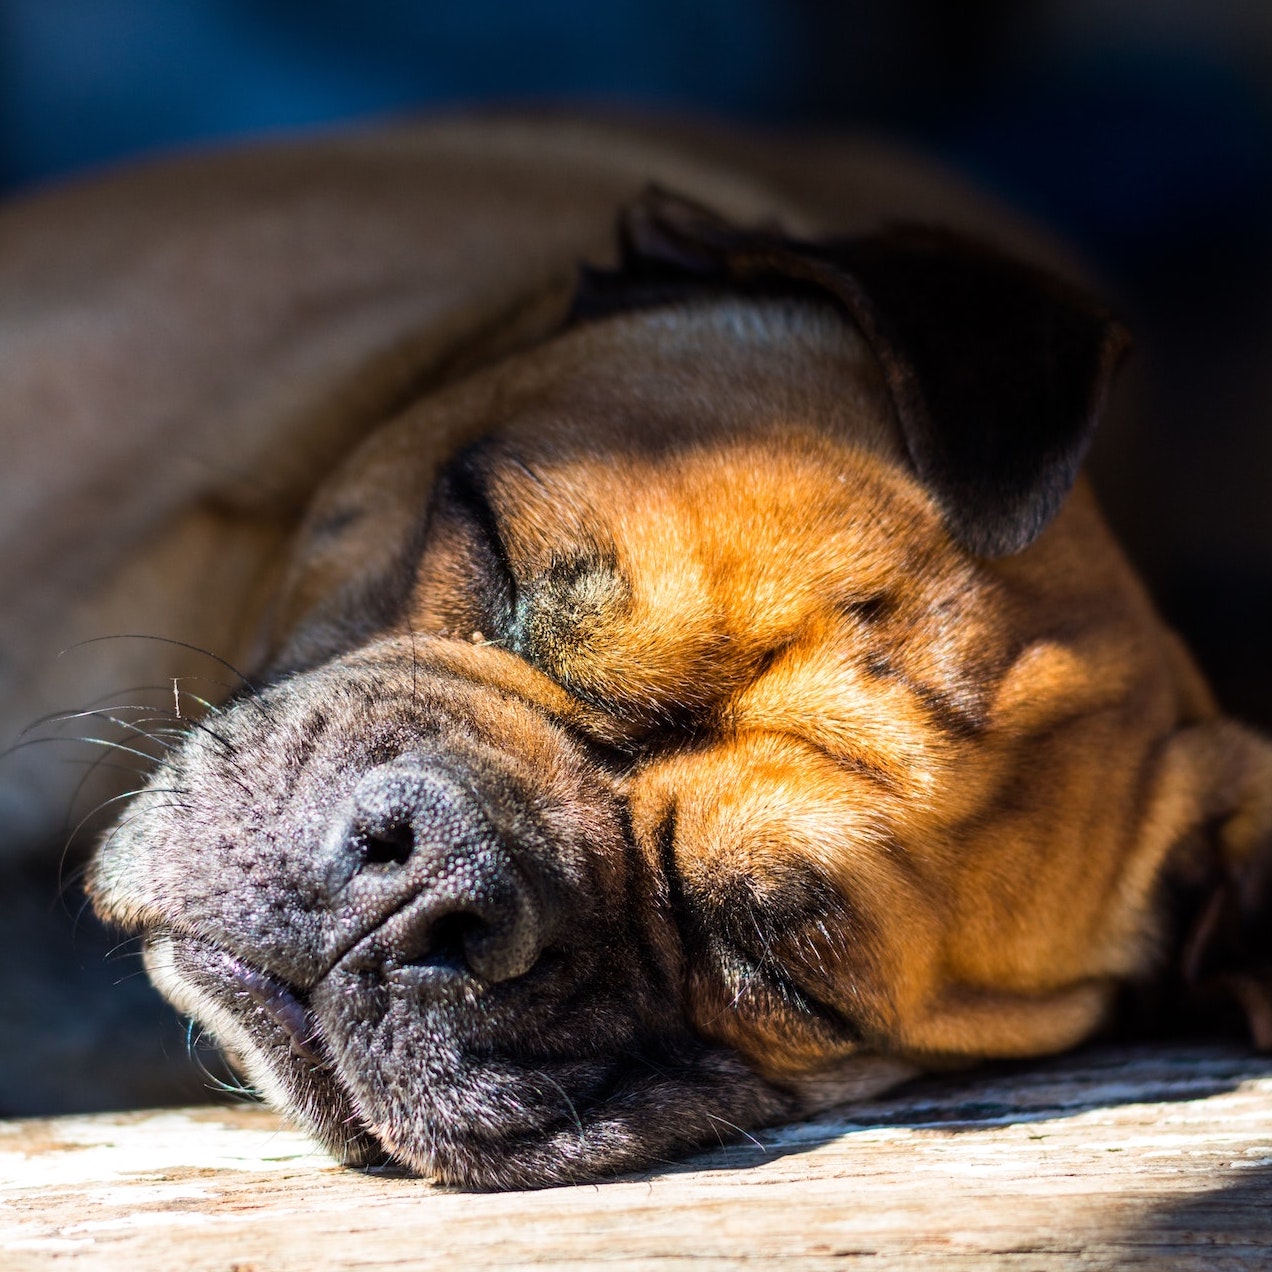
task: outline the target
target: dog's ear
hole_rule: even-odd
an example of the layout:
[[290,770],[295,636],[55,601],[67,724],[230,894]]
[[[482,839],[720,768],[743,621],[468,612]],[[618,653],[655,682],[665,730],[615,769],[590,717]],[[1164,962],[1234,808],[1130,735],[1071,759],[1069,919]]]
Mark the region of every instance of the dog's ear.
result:
[[1229,720],[1201,726],[1203,739],[1201,771],[1207,775],[1204,803],[1208,815],[1199,833],[1170,867],[1174,885],[1187,899],[1178,952],[1178,974],[1193,1004],[1205,1011],[1228,1002],[1240,1008],[1254,1043],[1262,1051],[1272,1051],[1272,743]]
[[981,556],[1001,556],[1026,548],[1058,510],[1076,476],[1103,407],[1115,370],[1129,342],[1125,331],[1098,302],[1061,279],[950,231],[906,225],[868,236],[800,243],[769,228],[741,229],[694,203],[653,187],[624,212],[620,227],[622,259],[617,271],[583,270],[572,316],[583,319],[684,297],[703,288],[760,293],[811,292],[837,301],[860,328],[882,368],[916,472],[938,501],[957,540]]

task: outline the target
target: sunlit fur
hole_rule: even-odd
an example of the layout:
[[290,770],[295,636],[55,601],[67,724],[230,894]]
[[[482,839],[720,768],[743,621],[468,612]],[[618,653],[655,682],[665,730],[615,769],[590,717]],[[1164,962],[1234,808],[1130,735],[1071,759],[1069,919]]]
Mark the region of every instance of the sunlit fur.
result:
[[[510,555],[527,581],[547,576],[553,562],[579,553],[613,557],[584,597],[543,656],[554,679],[598,707],[602,735],[636,722],[660,741],[625,778],[638,837],[652,856],[659,827],[675,814],[674,862],[692,906],[749,893],[758,913],[806,870],[845,899],[851,927],[780,931],[767,954],[868,1026],[870,1040],[922,1056],[1029,1055],[1072,1044],[1098,1024],[1118,984],[1149,967],[1160,934],[1153,893],[1168,857],[1194,827],[1165,813],[1170,805],[1196,817],[1184,790],[1209,780],[1205,756],[1223,725],[1175,637],[1164,628],[1109,535],[1084,484],[1033,548],[1005,561],[974,560],[955,546],[889,440],[882,406],[854,399],[819,368],[828,409],[809,411],[792,358],[783,376],[741,365],[757,355],[743,340],[732,356],[717,349],[691,394],[667,394],[667,382],[695,363],[694,344],[740,321],[728,307],[706,319],[646,319],[632,361],[659,391],[581,366],[526,420],[517,418],[488,442],[493,498]],[[728,969],[696,969],[695,1026],[742,1050],[774,1076],[821,1063],[833,1049],[760,983]],[[413,616],[418,631],[490,626],[481,614],[463,610],[440,580],[463,575],[461,562],[425,555]],[[747,374],[772,376],[761,399],[746,397]],[[657,339],[674,327],[681,353],[668,356]],[[794,327],[806,339],[820,330],[810,319]]]
[[[725,1133],[881,1087],[918,1067],[1048,1053],[1081,1040],[1105,1019],[1119,985],[1152,975],[1163,957],[1162,881],[1206,834],[1234,861],[1269,834],[1267,745],[1218,717],[1204,685],[1114,546],[1084,483],[1033,547],[1001,561],[978,560],[956,544],[909,467],[869,354],[842,319],[815,304],[717,301],[628,316],[575,331],[411,409],[352,456],[319,496],[294,548],[271,635],[274,685],[221,714],[214,741],[197,732],[162,767],[98,859],[93,888],[103,913],[158,934],[151,950],[166,991],[215,1028],[225,1006],[200,1007],[222,948],[288,982],[313,1014],[321,1066],[300,1065],[276,1030],[244,1009],[221,1027],[251,1074],[338,1152],[363,1161],[376,1145],[419,1170],[459,1182],[507,1185],[581,1178],[641,1164]],[[356,904],[324,909],[325,830],[368,765],[421,748],[458,757],[508,830],[573,899],[556,940],[562,963],[439,1007],[345,965],[350,940],[393,945],[392,920],[370,934]],[[169,933],[186,944],[187,973],[169,950]]]

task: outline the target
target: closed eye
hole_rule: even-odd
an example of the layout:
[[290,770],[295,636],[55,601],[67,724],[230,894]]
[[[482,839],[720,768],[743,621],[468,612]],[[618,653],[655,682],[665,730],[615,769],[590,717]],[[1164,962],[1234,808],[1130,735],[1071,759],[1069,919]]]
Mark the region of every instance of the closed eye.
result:
[[476,612],[469,617],[475,628],[491,640],[507,632],[517,605],[518,585],[510,556],[500,530],[500,524],[487,492],[485,475],[471,454],[462,454],[439,479],[430,516],[430,532],[442,522],[451,533],[459,532],[462,536],[467,558],[465,573]]

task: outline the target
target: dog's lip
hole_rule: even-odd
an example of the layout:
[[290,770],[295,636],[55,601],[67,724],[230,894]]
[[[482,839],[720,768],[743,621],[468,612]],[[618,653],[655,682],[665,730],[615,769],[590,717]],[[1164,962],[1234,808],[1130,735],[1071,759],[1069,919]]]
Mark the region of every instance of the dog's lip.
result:
[[384,1164],[392,1153],[356,1109],[351,1093],[333,1065],[315,1013],[311,1012],[305,993],[205,936],[169,928],[151,930],[146,939],[146,962],[161,989],[177,1007],[211,1030],[263,1097],[301,1123],[336,1156],[352,1165]]
[[230,997],[242,991],[258,1009],[282,1031],[295,1055],[315,1065],[325,1063],[320,1048],[317,1020],[309,1009],[305,995],[299,989],[217,944],[208,940],[165,932],[164,936],[189,959],[198,963],[204,988],[219,990],[218,997]]
[[225,971],[229,982],[245,991],[249,997],[285,1034],[295,1054],[315,1064],[323,1060],[316,1048],[318,1033],[316,1021],[299,992],[278,978],[254,967],[233,955],[225,956]]

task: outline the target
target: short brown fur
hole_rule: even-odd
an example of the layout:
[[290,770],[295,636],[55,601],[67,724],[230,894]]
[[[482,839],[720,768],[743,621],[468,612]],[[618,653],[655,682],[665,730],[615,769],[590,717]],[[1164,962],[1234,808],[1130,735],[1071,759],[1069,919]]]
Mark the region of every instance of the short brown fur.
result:
[[[225,192],[220,221],[163,170],[12,215],[55,313],[60,275],[40,254],[79,208],[102,214],[64,311],[83,314],[107,291],[112,259],[131,260],[100,335],[106,353],[131,350],[147,303],[175,316],[157,382],[130,387],[111,372],[99,386],[120,436],[68,475],[26,442],[26,474],[90,502],[101,469],[125,472],[136,496],[72,567],[32,546],[15,572],[11,712],[25,720],[64,694],[92,697],[113,679],[177,676],[149,651],[115,653],[97,676],[37,669],[42,647],[121,625],[208,645],[266,683],[190,725],[174,679],[179,739],[97,855],[91,892],[102,915],[146,934],[152,974],[171,999],[214,1031],[258,1085],[350,1161],[386,1151],[419,1170],[478,1185],[543,1183],[627,1168],[708,1140],[719,1128],[789,1117],[926,1067],[1046,1054],[1075,1044],[1107,1022],[1119,993],[1175,967],[1238,998],[1261,1045],[1272,1044],[1267,972],[1244,938],[1264,913],[1272,838],[1272,746],[1219,714],[1202,678],[1119,552],[1082,477],[1051,520],[1101,406],[1121,337],[1092,346],[1090,406],[1052,475],[1002,469],[1044,513],[979,534],[980,507],[958,504],[972,476],[939,452],[944,425],[905,364],[904,331],[835,272],[873,256],[830,232],[872,230],[886,213],[940,219],[1038,262],[1054,258],[1028,234],[935,178],[851,148],[812,148],[798,165],[778,146],[747,168],[712,160],[710,142],[572,124],[463,123],[298,151],[273,185],[269,157],[212,160],[189,181]],[[632,224],[604,316],[568,321],[576,260],[610,255],[610,224],[649,178],[682,187],[720,212]],[[205,231],[254,319],[266,293],[278,312],[256,332],[225,318],[198,336],[199,288],[174,281]],[[64,330],[56,320],[34,332],[5,428],[27,438]],[[423,903],[485,870],[461,914],[518,914],[516,936],[424,923]],[[65,781],[44,773],[4,788],[29,845],[43,840]],[[117,211],[132,198],[175,228],[152,256]],[[240,398],[210,409],[219,357],[255,368]],[[432,998],[418,968],[445,947],[451,997]],[[280,225],[310,224],[312,252],[275,233]],[[93,375],[81,368],[66,389],[92,399]],[[145,474],[138,453],[163,455],[167,473]],[[278,272],[257,296],[262,257]],[[1055,305],[1082,305],[1066,282]]]

